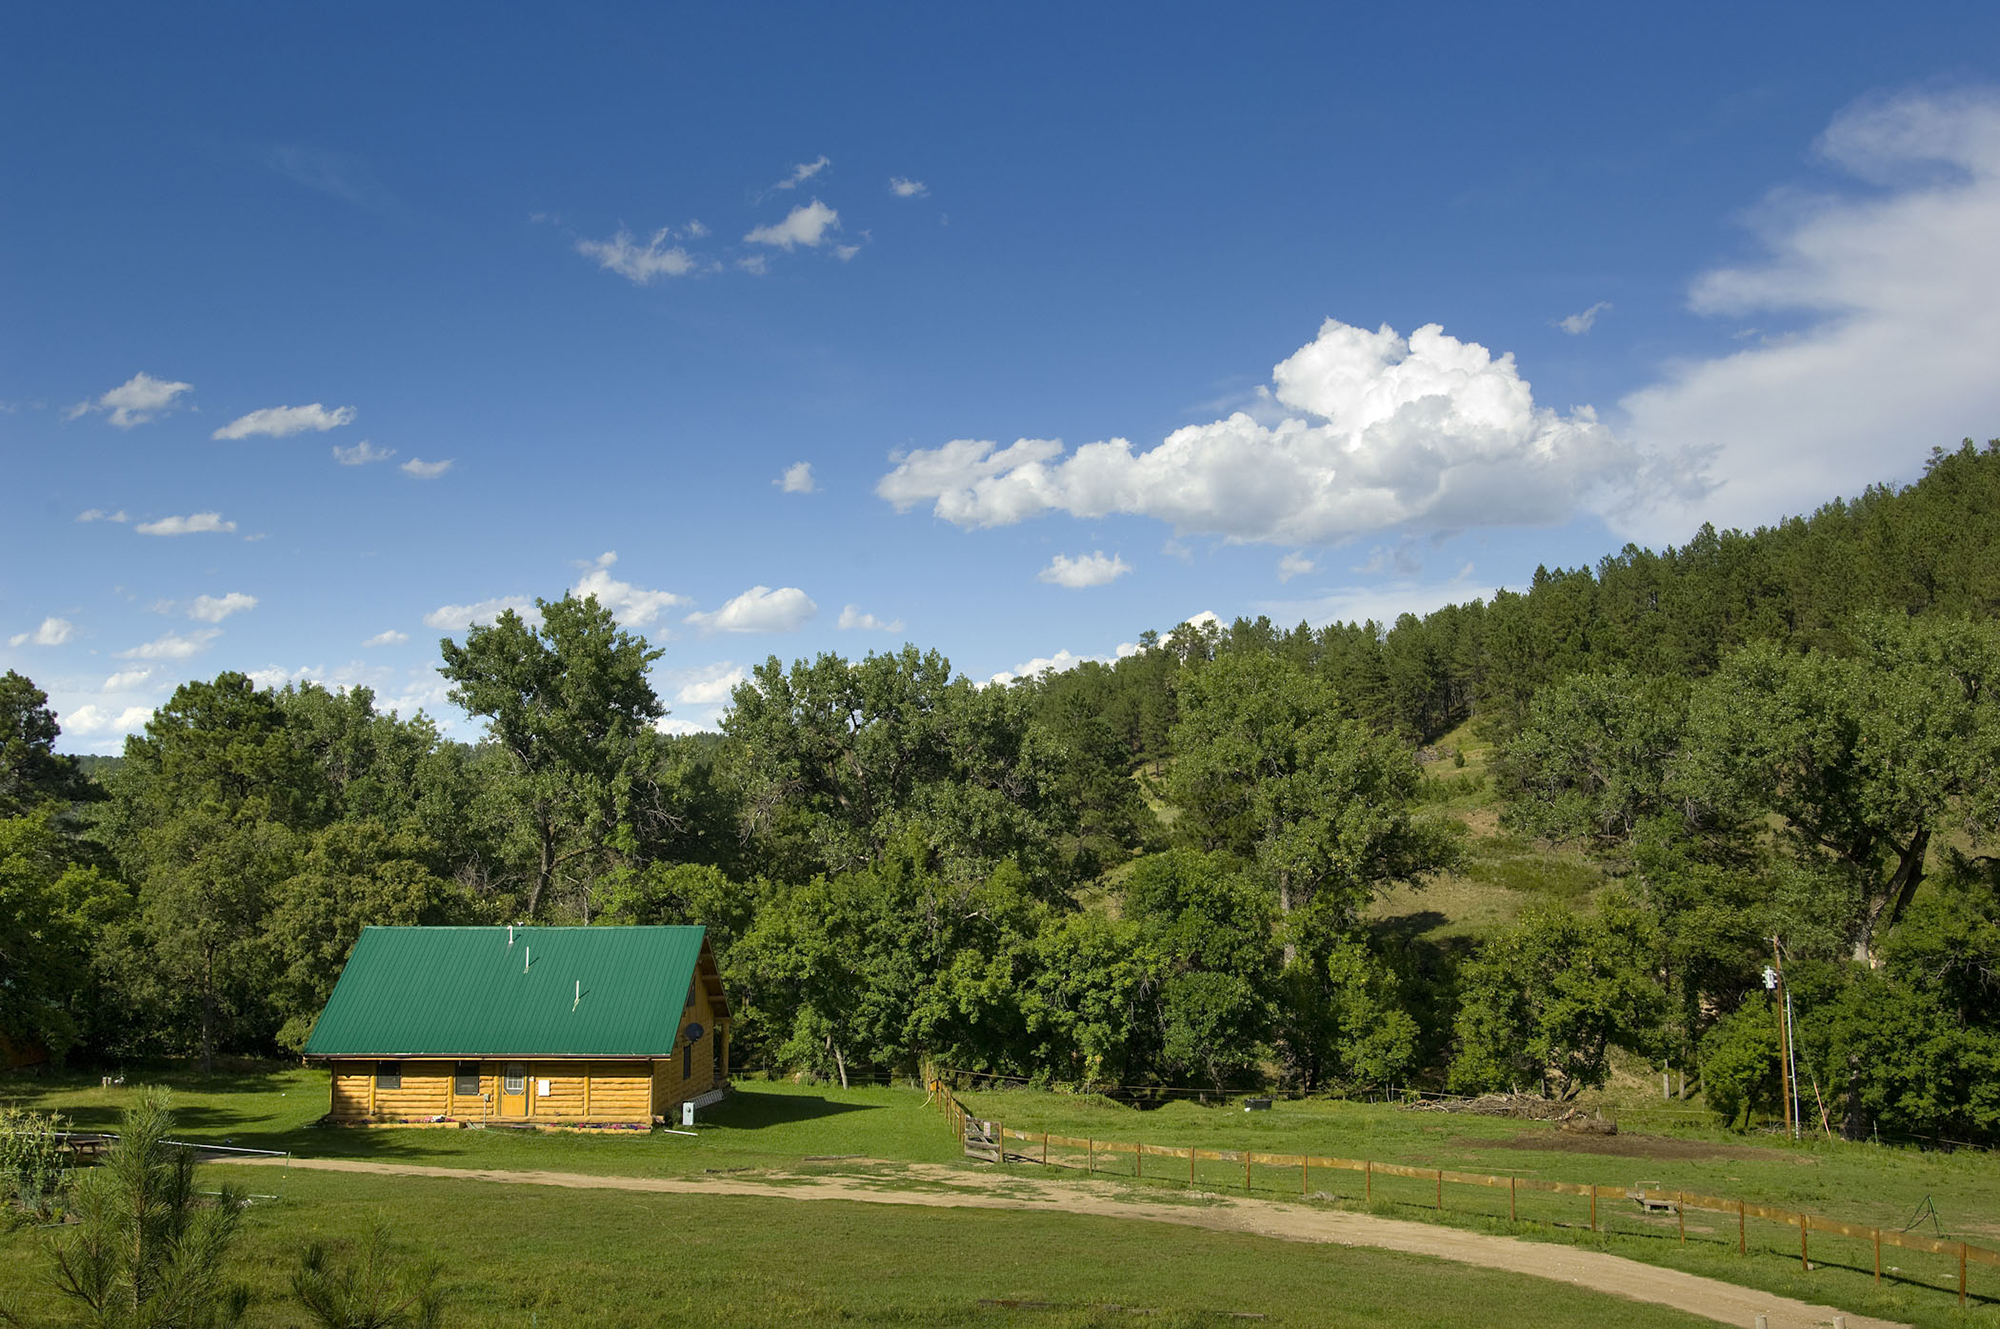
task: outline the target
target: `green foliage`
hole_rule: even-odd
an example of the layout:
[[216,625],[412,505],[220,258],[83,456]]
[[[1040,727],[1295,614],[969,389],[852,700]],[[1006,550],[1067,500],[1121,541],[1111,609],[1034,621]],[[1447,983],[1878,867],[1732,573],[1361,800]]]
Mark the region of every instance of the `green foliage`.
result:
[[1603,1084],[1609,1073],[1608,1052],[1614,1046],[1641,1052],[1652,1052],[1664,999],[1647,966],[1657,945],[1648,916],[1620,900],[1608,900],[1597,917],[1585,917],[1556,906],[1538,906],[1489,944],[1461,970],[1461,1004],[1457,1019],[1458,1053],[1451,1066],[1451,1086],[1465,1092],[1510,1091],[1546,1092],[1561,1099]]
[[434,1259],[412,1264],[399,1262],[391,1252],[387,1228],[378,1222],[364,1248],[347,1262],[335,1263],[324,1244],[312,1241],[302,1250],[291,1279],[291,1291],[311,1324],[323,1329],[434,1329],[441,1324],[446,1297],[439,1283],[441,1264]]
[[[12,1203],[18,1213],[31,1220],[45,1220],[61,1212],[69,1175],[70,1153],[62,1136],[73,1127],[60,1113],[42,1113],[14,1107],[0,1107],[0,1207]],[[0,1209],[0,1221],[8,1216]]]
[[47,705],[47,696],[24,676],[11,670],[0,676],[0,819],[23,816],[47,804],[65,805],[94,797],[96,791],[83,775],[76,759],[53,752],[60,728]]
[[1616,844],[1630,840],[1643,823],[1682,809],[1671,779],[1685,721],[1687,683],[1683,680],[1643,679],[1621,672],[1575,674],[1539,692],[1529,706],[1522,728],[1508,741],[1498,769],[1510,798],[1504,821],[1510,828],[1544,838]]
[[1775,1114],[1781,1108],[1781,1064],[1777,1013],[1769,1001],[1751,1000],[1715,1024],[1702,1041],[1700,1066],[1705,1104],[1727,1123],[1747,1125],[1753,1112]]
[[207,1329],[239,1323],[247,1306],[247,1289],[226,1278],[226,1263],[239,1226],[244,1201],[238,1191],[227,1184],[206,1197],[196,1187],[194,1150],[168,1143],[174,1119],[163,1094],[150,1093],[123,1119],[119,1140],[100,1166],[82,1172],[72,1187],[72,1211],[79,1221],[52,1246],[53,1280],[62,1295],[74,1302],[84,1323],[109,1329]]
[[0,1035],[18,1047],[42,1046],[58,1058],[78,1039],[92,988],[91,958],[96,930],[115,923],[131,909],[128,894],[96,868],[74,862],[77,846],[60,828],[57,808],[47,802],[29,816],[0,819]]
[[441,638],[441,674],[452,682],[451,699],[473,715],[487,718],[494,744],[507,755],[506,775],[497,792],[511,814],[507,824],[513,853],[528,866],[523,912],[528,919],[540,918],[546,898],[559,890],[571,896],[584,921],[589,921],[596,879],[636,847],[628,796],[654,721],[665,713],[647,678],[648,665],[660,655],[642,639],[619,629],[613,615],[592,597],[565,596],[559,600],[536,599],[539,623],[532,625],[509,609],[491,625],[472,626],[463,645]]
[[1342,716],[1331,685],[1280,655],[1230,651],[1193,674],[1181,688],[1181,718],[1172,735],[1178,755],[1169,786],[1182,814],[1175,831],[1200,848],[1225,851],[1255,862],[1276,889],[1282,913],[1316,902],[1350,924],[1379,885],[1422,877],[1454,862],[1457,843],[1441,823],[1418,820],[1409,813],[1423,779],[1407,746]]

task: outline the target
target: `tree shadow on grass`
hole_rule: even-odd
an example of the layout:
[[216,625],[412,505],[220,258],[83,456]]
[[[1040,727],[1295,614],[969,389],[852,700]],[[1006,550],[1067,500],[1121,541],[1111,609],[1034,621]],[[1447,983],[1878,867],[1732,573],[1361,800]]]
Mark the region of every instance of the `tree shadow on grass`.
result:
[[741,1130],[783,1125],[849,1113],[884,1110],[887,1105],[835,1102],[819,1096],[784,1093],[761,1093],[755,1090],[738,1088],[731,1091],[730,1096],[704,1113],[704,1119],[716,1125]]

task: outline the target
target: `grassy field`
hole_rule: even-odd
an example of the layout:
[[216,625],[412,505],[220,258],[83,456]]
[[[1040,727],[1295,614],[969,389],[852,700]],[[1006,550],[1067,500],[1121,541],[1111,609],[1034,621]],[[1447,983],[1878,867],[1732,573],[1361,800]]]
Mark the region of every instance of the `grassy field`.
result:
[[[1510,1175],[1620,1187],[1636,1185],[1728,1196],[1871,1226],[1900,1230],[1923,1205],[1934,1206],[1947,1237],[2000,1248],[2000,1157],[1973,1151],[1949,1155],[1839,1143],[1799,1144],[1686,1127],[1670,1134],[1569,1135],[1541,1123],[1326,1101],[1279,1102],[1268,1112],[1178,1103],[1143,1112],[1104,1100],[1026,1090],[961,1093],[968,1110],[1012,1129],[1174,1147],[1342,1157],[1496,1176]],[[1921,1323],[1956,1323],[1955,1297],[1936,1288],[1954,1286],[1956,1261],[1932,1255],[1886,1249],[1891,1276],[1879,1290],[1872,1279],[1872,1244],[1814,1233],[1812,1274],[1799,1269],[1797,1228],[1749,1221],[1746,1234],[1755,1259],[1738,1258],[1736,1222],[1721,1215],[1690,1211],[1685,1246],[1674,1217],[1642,1214],[1634,1204],[1599,1199],[1595,1233],[1587,1199],[1525,1192],[1514,1197],[1520,1224],[1509,1224],[1507,1190],[1446,1185],[1440,1212],[1433,1181],[1377,1176],[1370,1187],[1360,1173],[1257,1166],[1249,1178],[1255,1194],[1297,1199],[1304,1184],[1318,1201],[1550,1240],[1574,1242],[1788,1295]],[[1068,1169],[1126,1178],[1159,1194],[1188,1189],[1187,1162],[1145,1158],[1142,1184],[1133,1155],[1057,1148],[1050,1159]],[[1245,1193],[1242,1164],[1201,1159],[1195,1166],[1195,1188]],[[2000,1319],[2000,1272],[1975,1265],[1972,1282],[1982,1324]],[[1011,1148],[1035,1157],[1038,1147],[1016,1141]],[[1040,1173],[1034,1163],[1009,1166]]]
[[868,1086],[847,1090],[777,1083],[744,1083],[730,1099],[702,1113],[695,1138],[664,1132],[525,1132],[513,1130],[321,1127],[313,1125],[328,1108],[327,1072],[273,1063],[251,1064],[206,1078],[184,1069],[160,1068],[128,1072],[125,1085],[105,1089],[94,1076],[0,1079],[0,1102],[65,1113],[83,1129],[115,1129],[121,1113],[138,1099],[141,1081],[170,1089],[182,1138],[315,1157],[338,1157],[468,1168],[551,1169],[609,1175],[668,1176],[739,1167],[796,1168],[803,1159],[857,1155],[945,1163],[956,1157],[955,1144],[915,1090]]
[[[1411,1262],[1379,1252],[1380,1267],[1267,1243],[1089,1219],[1090,1241],[1040,1215],[992,1215],[715,1197],[710,1200],[511,1188],[473,1204],[447,1184],[294,1172],[242,1174],[279,1201],[256,1214],[265,1254],[314,1234],[360,1231],[347,1215],[375,1206],[403,1233],[425,1232],[467,1280],[467,1304],[561,1317],[603,1312],[626,1295],[555,1279],[539,1252],[565,1248],[573,1230],[597,1260],[659,1261],[651,1242],[669,1230],[691,1255],[682,1282],[647,1274],[646,1306],[720,1294],[749,1298],[777,1319],[935,1320],[974,1315],[1003,1322],[1015,1313],[976,1305],[983,1298],[1140,1304],[1181,1312],[1253,1309],[1282,1318],[1304,1314],[1327,1290],[1300,1271],[1337,1268],[1369,1290],[1358,1306],[1428,1324],[1475,1323],[1458,1312],[1513,1291],[1470,1291],[1473,1271],[1389,1274]],[[1280,1102],[1269,1113],[1178,1103],[1145,1113],[1098,1099],[1011,1089],[962,1095],[972,1110],[1023,1130],[1206,1149],[1318,1154],[1472,1172],[1713,1192],[1897,1228],[1928,1198],[1951,1236],[2000,1246],[2000,1160],[1981,1154],[1937,1155],[1845,1145],[1792,1146],[1693,1129],[1669,1135],[1567,1136],[1541,1124],[1322,1101]],[[208,1078],[162,1069],[108,1089],[89,1076],[0,1080],[0,1100],[65,1112],[85,1127],[114,1127],[144,1078],[174,1091],[184,1137],[298,1154],[459,1167],[667,1176],[746,1169],[861,1171],[860,1157],[962,1165],[946,1122],[916,1090],[745,1083],[689,1136],[314,1127],[325,1106],[325,1073],[278,1065],[249,1065]],[[1448,1186],[1442,1215],[1430,1182],[1377,1177],[1373,1199],[1379,1211],[1586,1245],[1786,1294],[1923,1324],[1960,1323],[1950,1295],[1891,1282],[1875,1288],[1867,1247],[1815,1234],[1815,1272],[1798,1270],[1795,1230],[1751,1224],[1754,1259],[1735,1257],[1733,1225],[1713,1215],[1690,1214],[1685,1248],[1672,1221],[1600,1200],[1600,1233],[1589,1232],[1586,1200],[1522,1193],[1519,1228],[1505,1223],[1507,1193]],[[1317,1171],[1309,1180],[1316,1201],[1361,1207],[1361,1176]],[[1163,1203],[1183,1203],[1184,1166],[1151,1159],[1143,1190]],[[916,1232],[943,1244],[886,1291],[875,1286]],[[32,1238],[0,1238],[0,1287],[32,1265]],[[1242,1193],[1241,1166],[1203,1160],[1196,1179],[1205,1188]],[[1299,1173],[1258,1167],[1252,1179],[1260,1195],[1297,1198]],[[1230,1277],[1176,1282],[1207,1249],[1229,1253]],[[1945,1260],[1894,1254],[1914,1278],[1949,1281]],[[643,1216],[644,1240],[597,1227],[605,1212]],[[1425,1310],[1394,1299],[1441,1282],[1450,1296]],[[1095,1311],[1019,1311],[1036,1323],[1088,1322]],[[1130,1174],[1131,1155],[1098,1156],[1103,1175]],[[841,1251],[867,1233],[851,1258],[877,1275],[850,1277]],[[468,1274],[451,1254],[492,1248],[506,1257],[469,1256]],[[809,1274],[784,1274],[795,1245]],[[1967,1323],[2000,1321],[1990,1302]],[[1186,1250],[1152,1269],[1152,1251]],[[816,1234],[837,1233],[840,1251]]]
[[[1150,1325],[1209,1324],[1245,1311],[1279,1324],[1328,1326],[1533,1324],[1581,1329],[1610,1324],[1681,1329],[1706,1321],[1557,1284],[1394,1254],[1058,1214],[924,1210],[838,1202],[586,1192],[480,1183],[297,1173],[281,1202],[252,1208],[235,1271],[259,1293],[254,1324],[293,1324],[282,1301],[286,1273],[305,1239],[359,1239],[378,1218],[410,1249],[419,1233],[423,1250],[443,1260],[454,1292],[452,1323],[537,1327],[718,1323],[747,1326],[821,1324],[1121,1325],[1136,1322],[1129,1310],[1103,1310],[1106,1304],[1162,1312],[1136,1321]],[[0,1235],[0,1288],[19,1289],[24,1307],[46,1314],[54,1300],[38,1284],[39,1254],[33,1234]],[[1056,1304],[1018,1311],[979,1303],[1009,1299]]]

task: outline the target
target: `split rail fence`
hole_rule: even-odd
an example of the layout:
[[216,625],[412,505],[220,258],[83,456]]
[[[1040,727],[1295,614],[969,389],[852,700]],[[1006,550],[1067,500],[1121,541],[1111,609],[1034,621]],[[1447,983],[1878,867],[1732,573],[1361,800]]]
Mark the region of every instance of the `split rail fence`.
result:
[[[1243,1150],[1216,1150],[1070,1136],[1005,1127],[1002,1121],[974,1117],[940,1078],[928,1086],[969,1157],[992,1163],[1017,1162],[1214,1189],[1235,1189],[1239,1168],[1242,1191],[1277,1191],[1275,1172],[1297,1177],[1298,1196],[1311,1199],[1316,1176],[1324,1188],[1339,1174],[1360,1174],[1359,1195],[1323,1190],[1322,1197],[1413,1205],[1444,1213],[1448,1186],[1505,1191],[1507,1221],[1574,1222],[1575,1209],[1553,1207],[1539,1196],[1572,1196],[1587,1200],[1590,1231],[1609,1231],[1612,1218],[1600,1201],[1634,1205],[1640,1214],[1672,1217],[1679,1243],[1687,1243],[1689,1211],[1718,1215],[1724,1242],[1732,1225],[1739,1255],[1771,1251],[1761,1232],[1753,1242],[1752,1220],[1797,1228],[1800,1265],[1812,1270],[1814,1233],[1864,1243],[1872,1253],[1872,1273],[1879,1284],[1887,1271],[1897,1281],[1956,1290],[1961,1306],[1968,1301],[1968,1266],[1974,1263],[2000,1267],[2000,1251],[1969,1243],[1835,1220],[1818,1215],[1731,1198],[1641,1185],[1616,1187],[1512,1175],[1487,1175],[1364,1160]],[[1919,1276],[1919,1271],[1883,1265],[1883,1248],[1943,1257],[1955,1266],[1956,1279]],[[1829,1255],[1823,1242],[1818,1255],[1822,1264],[1858,1259],[1851,1247]],[[1659,1226],[1650,1226],[1646,1235],[1661,1236]],[[1468,1209],[1490,1218],[1500,1214]]]

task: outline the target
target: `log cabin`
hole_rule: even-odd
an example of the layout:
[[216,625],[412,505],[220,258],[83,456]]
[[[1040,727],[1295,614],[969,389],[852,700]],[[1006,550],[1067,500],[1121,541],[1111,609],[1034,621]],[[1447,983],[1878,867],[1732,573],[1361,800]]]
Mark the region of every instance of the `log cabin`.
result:
[[678,1118],[684,1102],[706,1105],[726,1093],[730,1014],[711,948],[701,927],[370,927],[363,930],[303,1051],[308,1064],[325,1064],[331,1075],[329,1121],[344,1124],[495,1124],[646,1127]]

